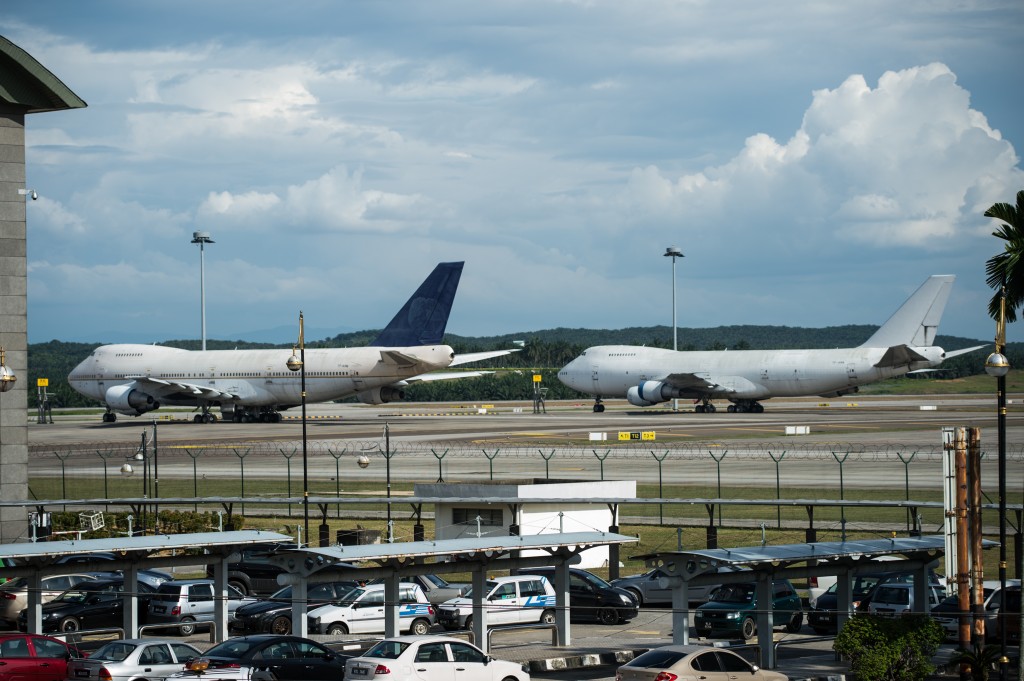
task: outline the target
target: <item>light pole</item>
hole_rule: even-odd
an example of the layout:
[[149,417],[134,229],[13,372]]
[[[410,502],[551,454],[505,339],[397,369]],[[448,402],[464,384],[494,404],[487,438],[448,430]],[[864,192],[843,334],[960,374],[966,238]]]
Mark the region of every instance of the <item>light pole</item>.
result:
[[[676,293],[676,257],[681,258],[686,256],[675,246],[666,247],[665,257],[672,257],[672,314],[673,336],[673,350],[677,352],[677,316]],[[678,411],[678,398],[673,398],[673,411]]]
[[135,472],[131,462],[142,463],[143,469],[143,497],[144,501],[140,506],[140,526],[142,535],[146,536],[146,514],[148,505],[145,500],[149,499],[149,475],[148,466],[147,435],[144,430],[141,434],[141,442],[135,453],[127,458],[120,470],[121,474],[128,477],[132,476]]
[[201,287],[201,334],[202,350],[206,351],[206,315],[205,310],[204,251],[205,244],[210,244],[214,243],[208,232],[198,231],[194,231],[191,243],[195,244],[199,244],[200,248],[201,275],[200,279]]
[[[1004,284],[1000,301],[1000,310],[995,339],[995,352],[989,355],[985,363],[986,373],[997,378],[997,421],[998,455],[999,548],[999,570],[1000,592],[1005,603],[1007,576],[1006,524],[1006,379],[1010,366],[1005,354],[1005,317],[1006,293]],[[1006,681],[1007,677],[1009,660],[1007,656],[1007,628],[1005,622],[1001,622],[1000,631],[1000,681]]]
[[299,354],[297,358],[293,347],[293,353],[286,363],[289,370],[294,371],[300,371],[301,408],[302,418],[302,451],[303,473],[303,503],[304,531],[307,545],[311,544],[309,534],[309,503],[308,480],[307,431],[306,406],[305,363],[304,350],[304,319],[303,314],[300,310],[299,321],[299,333],[298,342]]

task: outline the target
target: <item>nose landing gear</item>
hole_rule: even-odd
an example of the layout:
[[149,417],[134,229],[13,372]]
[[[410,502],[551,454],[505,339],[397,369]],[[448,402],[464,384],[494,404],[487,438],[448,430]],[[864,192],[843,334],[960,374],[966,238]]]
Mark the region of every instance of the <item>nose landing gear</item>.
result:
[[604,406],[600,397],[595,397],[595,403],[593,407],[593,413],[603,413],[605,410],[605,406]]

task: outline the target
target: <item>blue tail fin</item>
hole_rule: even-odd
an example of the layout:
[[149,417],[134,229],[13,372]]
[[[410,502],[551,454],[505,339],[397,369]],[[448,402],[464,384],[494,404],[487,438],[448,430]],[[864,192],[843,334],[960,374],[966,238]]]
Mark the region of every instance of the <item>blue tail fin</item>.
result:
[[444,335],[448,319],[465,262],[439,263],[432,272],[381,333],[370,345],[377,347],[405,347],[440,344]]

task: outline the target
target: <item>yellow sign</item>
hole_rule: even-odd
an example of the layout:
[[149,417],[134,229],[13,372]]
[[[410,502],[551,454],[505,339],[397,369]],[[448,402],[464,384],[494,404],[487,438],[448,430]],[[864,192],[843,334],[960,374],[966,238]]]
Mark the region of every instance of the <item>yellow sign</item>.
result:
[[37,381],[37,387],[48,387],[49,381],[48,383],[48,378],[38,378]]
[[623,441],[652,441],[656,440],[656,431],[644,431],[640,432],[636,431],[620,431],[618,434],[618,440]]
[[542,382],[542,375],[538,374],[534,374],[533,377],[533,382],[538,383]]

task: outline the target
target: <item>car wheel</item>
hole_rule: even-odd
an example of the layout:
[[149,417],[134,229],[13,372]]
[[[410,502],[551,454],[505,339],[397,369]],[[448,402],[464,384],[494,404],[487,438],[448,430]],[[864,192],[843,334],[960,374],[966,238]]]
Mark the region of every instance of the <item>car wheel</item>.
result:
[[550,610],[545,610],[542,614],[540,619],[540,623],[547,624],[551,624],[555,623],[555,615],[554,611]]
[[411,634],[419,636],[427,635],[429,633],[431,626],[429,621],[425,619],[415,619],[411,625],[410,630]]
[[642,595],[640,591],[635,589],[630,588],[626,590],[633,596],[637,603],[639,608],[643,606],[643,599]]
[[786,631],[790,633],[798,633],[802,627],[803,621],[803,614],[799,612],[794,614],[790,621],[786,625]]
[[348,627],[343,623],[332,623],[327,629],[327,635],[347,635],[349,632]]
[[753,618],[748,617],[743,620],[741,627],[741,633],[744,639],[748,639],[753,638],[756,633],[756,624]]
[[81,623],[77,618],[68,616],[62,619],[59,625],[59,631],[64,632],[76,632],[81,630]]
[[464,628],[466,630],[471,630],[473,626],[473,620],[472,616],[468,616],[465,621]]
[[250,590],[245,582],[240,580],[236,579],[228,579],[228,585],[238,590],[244,596],[250,596]]
[[290,617],[284,616],[278,616],[272,620],[270,627],[271,633],[279,635],[287,635],[291,634],[291,621]]
[[606,625],[614,625],[618,623],[619,619],[617,611],[612,608],[600,608],[597,613],[597,618],[600,623]]
[[181,620],[182,625],[178,629],[178,634],[182,636],[189,636],[195,633],[196,629],[195,623],[195,619],[190,617],[186,617]]

